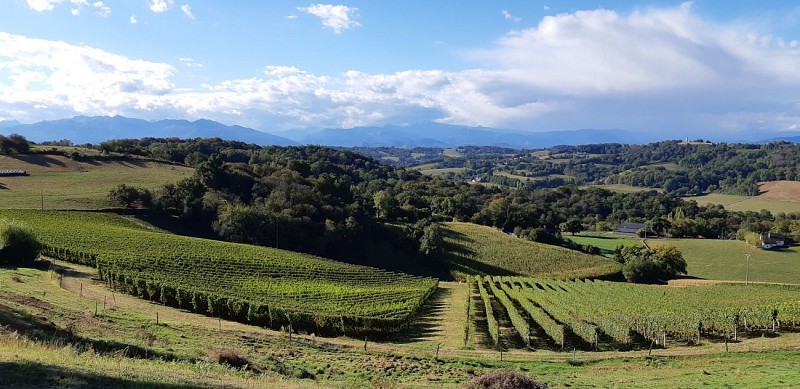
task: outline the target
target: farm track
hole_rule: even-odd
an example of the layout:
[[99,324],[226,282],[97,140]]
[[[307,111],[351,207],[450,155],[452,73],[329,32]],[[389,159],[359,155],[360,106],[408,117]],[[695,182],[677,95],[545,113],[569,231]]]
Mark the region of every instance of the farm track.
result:
[[[104,296],[109,305],[119,309],[131,310],[154,317],[157,311],[161,321],[168,324],[172,322],[209,330],[218,330],[221,324],[222,332],[234,332],[253,337],[285,339],[284,333],[237,322],[218,319],[168,307],[125,294],[112,292],[97,276],[95,269],[83,266],[57,261],[57,265],[67,270],[61,287],[74,294],[80,294],[82,289],[83,297],[102,303]],[[419,346],[413,339],[391,339],[384,341],[368,341],[368,352],[373,353],[417,357],[434,357],[437,342],[441,343],[440,358],[454,357],[479,360],[500,358],[498,351],[484,347],[485,323],[482,329],[479,324],[472,336],[476,349],[464,349],[444,340],[447,332],[441,327],[429,332]],[[776,338],[754,338],[728,345],[731,352],[786,350],[800,350],[800,333],[788,333]],[[502,354],[505,361],[544,361],[563,362],[573,359],[573,353],[541,350],[533,352],[517,349],[510,349]],[[726,350],[724,343],[705,343],[701,346],[678,347],[654,350],[652,355],[662,357],[695,356],[722,353]],[[292,335],[297,342],[324,344],[342,347],[355,351],[363,350],[364,339],[314,337],[310,335]],[[594,361],[624,358],[636,358],[648,356],[648,350],[631,351],[609,351],[597,352],[579,351],[575,354],[578,359]],[[453,300],[436,302],[439,308],[428,311],[428,315],[423,315],[420,320],[439,322],[443,325],[461,329],[464,322],[456,324],[450,323],[441,315],[446,315]],[[465,284],[449,283],[448,288],[465,288]],[[479,299],[473,294],[473,309],[478,305]],[[480,320],[480,314],[473,318]],[[479,310],[472,310],[476,315]]]

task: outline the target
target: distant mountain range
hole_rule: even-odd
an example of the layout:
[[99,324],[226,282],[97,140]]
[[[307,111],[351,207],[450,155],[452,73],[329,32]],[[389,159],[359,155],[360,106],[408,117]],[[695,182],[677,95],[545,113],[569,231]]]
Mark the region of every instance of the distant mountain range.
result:
[[18,133],[35,142],[49,141],[67,139],[76,144],[91,143],[98,143],[112,139],[153,137],[164,138],[170,137],[185,138],[204,138],[217,137],[228,140],[234,140],[263,145],[297,145],[298,143],[290,139],[240,126],[229,126],[210,120],[198,120],[194,121],[178,120],[168,120],[150,121],[119,116],[110,117],[102,116],[92,117],[78,116],[73,118],[28,124],[4,125],[0,121],[0,134]]
[[[68,139],[77,144],[96,143],[112,139],[153,137],[202,138],[216,137],[264,145],[288,145],[311,144],[347,147],[424,147],[495,146],[515,148],[543,148],[558,145],[572,145],[606,143],[642,144],[674,138],[663,133],[637,132],[614,129],[605,130],[587,129],[566,131],[530,132],[517,132],[484,127],[473,127],[429,122],[425,122],[404,126],[391,125],[337,129],[284,131],[281,136],[237,125],[230,126],[209,120],[168,120],[150,121],[119,116],[109,117],[100,116],[94,117],[79,116],[72,118],[28,124],[11,121],[0,121],[0,134],[18,133],[35,142]],[[715,139],[714,141],[761,143],[780,141],[800,142],[800,133],[769,133],[757,132],[745,139]]]
[[302,143],[349,147],[377,147],[382,146],[393,147],[455,147],[472,145],[477,146],[496,146],[516,148],[540,148],[566,144],[621,143],[646,143],[657,140],[652,135],[645,133],[638,133],[620,130],[600,130],[588,129],[569,131],[530,132],[525,133],[482,127],[473,127],[427,122],[405,126],[357,127],[349,129],[327,129],[307,135],[298,140]]

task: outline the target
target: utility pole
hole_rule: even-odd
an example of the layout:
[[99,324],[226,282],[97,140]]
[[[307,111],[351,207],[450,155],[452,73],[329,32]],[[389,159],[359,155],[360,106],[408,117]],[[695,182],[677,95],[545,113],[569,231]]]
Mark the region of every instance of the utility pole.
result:
[[747,286],[749,283],[749,261],[751,256],[749,253],[745,253],[746,259],[746,277],[745,281]]

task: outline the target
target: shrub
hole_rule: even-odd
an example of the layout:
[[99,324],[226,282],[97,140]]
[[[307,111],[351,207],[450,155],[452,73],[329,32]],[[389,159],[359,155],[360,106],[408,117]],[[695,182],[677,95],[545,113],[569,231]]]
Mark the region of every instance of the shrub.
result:
[[245,358],[241,356],[235,351],[229,350],[230,351],[221,352],[216,355],[216,359],[219,364],[224,364],[236,368],[240,369],[250,365],[250,361]]
[[19,266],[28,266],[32,265],[35,259],[39,256],[42,246],[33,233],[27,226],[14,221],[3,219],[0,222],[0,263],[6,263]]
[[538,382],[529,377],[514,371],[503,371],[490,373],[474,379],[466,386],[470,389],[546,389],[549,387],[546,384]]

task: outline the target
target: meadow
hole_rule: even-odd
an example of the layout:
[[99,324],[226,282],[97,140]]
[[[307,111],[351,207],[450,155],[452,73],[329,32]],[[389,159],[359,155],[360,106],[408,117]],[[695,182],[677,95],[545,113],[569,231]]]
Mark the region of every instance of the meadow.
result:
[[632,245],[641,244],[641,239],[634,237],[625,236],[612,233],[613,232],[597,232],[586,231],[573,235],[563,235],[567,238],[578,244],[587,245],[591,245],[600,248],[602,255],[609,257],[613,256],[614,251],[618,245]]
[[187,167],[137,159],[92,160],[88,162],[75,161],[59,155],[29,154],[13,156],[0,156],[0,169],[19,169],[28,171],[29,176],[0,177],[0,201],[4,208],[23,209],[78,209],[83,210],[105,208],[113,206],[107,199],[108,191],[121,184],[147,188],[153,190],[165,184],[174,183],[193,174],[193,169]]
[[759,188],[760,193],[756,196],[747,196],[731,195],[714,193],[702,196],[688,197],[687,200],[692,200],[697,201],[699,205],[712,204],[718,204],[723,205],[726,209],[734,211],[752,211],[756,212],[766,209],[773,213],[786,212],[784,213],[800,212],[800,182],[790,181],[772,181],[760,183]]
[[749,267],[749,280],[760,282],[789,283],[800,283],[800,247],[796,246],[783,249],[771,250],[764,250],[753,247],[742,241],[728,240],[693,239],[648,239],[648,244],[653,245],[662,243],[675,246],[682,252],[687,264],[688,275],[706,279],[744,281],[748,270],[747,262],[745,254],[750,254]]
[[619,264],[600,256],[594,256],[560,247],[538,243],[510,236],[494,228],[467,223],[450,222],[445,224],[445,256],[453,273],[459,275],[469,274],[492,275],[521,275],[541,277],[566,278],[604,277],[617,273],[620,269]]

